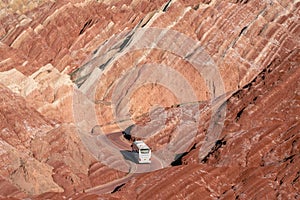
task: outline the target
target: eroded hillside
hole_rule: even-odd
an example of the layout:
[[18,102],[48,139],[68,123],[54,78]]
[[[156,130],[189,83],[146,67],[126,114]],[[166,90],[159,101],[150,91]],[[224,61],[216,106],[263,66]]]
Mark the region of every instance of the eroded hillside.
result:
[[[61,0],[57,1],[1,1],[0,30],[0,159],[0,197],[51,199],[69,198],[78,199],[112,198],[117,199],[223,199],[300,199],[300,134],[300,59],[300,2],[284,0],[260,0],[238,1],[229,0],[193,1],[177,0],[137,1],[133,0],[111,1],[72,1]],[[164,169],[137,175],[129,171],[119,171],[98,161],[107,152],[98,148],[95,133],[101,129],[104,135],[123,130],[130,125],[135,125],[131,133],[141,137],[151,133],[145,140],[157,154],[163,149],[184,151],[184,156],[171,164],[172,158],[163,162]],[[97,185],[102,190],[90,190]],[[117,166],[122,162],[113,162]],[[107,160],[116,158],[108,156]]]

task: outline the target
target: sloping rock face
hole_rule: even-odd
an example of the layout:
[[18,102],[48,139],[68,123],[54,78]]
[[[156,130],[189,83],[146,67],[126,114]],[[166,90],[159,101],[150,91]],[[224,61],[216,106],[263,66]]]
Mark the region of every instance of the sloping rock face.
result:
[[294,199],[299,199],[299,169],[300,159],[299,155],[300,146],[299,141],[300,137],[299,132],[300,127],[299,120],[300,105],[299,98],[300,84],[299,80],[300,72],[299,67],[294,63],[299,63],[299,49],[290,53],[288,57],[281,60],[277,59],[268,66],[251,82],[231,96],[227,102],[228,113],[220,139],[204,159],[199,160],[200,142],[183,159],[184,166],[173,167],[138,177],[125,185],[115,196],[128,199],[147,199],[156,194],[155,198],[166,199],[196,199],[200,197],[204,199],[218,198],[223,199],[264,199],[268,198],[273,199],[281,198]]
[[[43,193],[49,191],[56,192],[60,192],[63,190],[52,180],[52,167],[39,162],[33,158],[31,151],[29,149],[33,138],[51,129],[53,125],[47,121],[35,110],[27,106],[24,99],[15,95],[9,90],[2,85],[1,86],[1,161],[1,177],[8,182],[17,188],[21,188],[26,192],[30,194]],[[9,196],[17,191],[11,190],[12,193],[6,193]],[[25,116],[32,116],[32,118],[25,118]]]
[[[223,73],[229,73],[231,78],[223,78],[227,88],[233,86],[238,88],[225,103],[227,107],[225,123],[219,138],[206,156],[198,160],[202,150],[201,146],[207,133],[209,118],[204,119],[204,123],[199,127],[197,139],[195,141],[196,146],[183,159],[184,166],[164,170],[141,176],[126,184],[115,196],[127,199],[145,199],[153,197],[160,199],[212,199],[217,198],[234,199],[276,198],[299,199],[299,94],[299,29],[299,2],[290,3],[281,1],[273,2],[268,5],[264,2],[251,1],[247,2],[238,2],[234,5],[223,1],[219,4],[215,2],[214,6],[206,7],[212,17],[218,14],[217,21],[210,18],[198,22],[210,21],[212,27],[205,29],[204,36],[198,35],[199,39],[214,58]],[[221,20],[229,20],[224,16],[232,16],[232,22],[237,22],[237,29],[227,26]],[[227,34],[226,40],[218,40],[220,28],[222,26],[222,37]],[[244,26],[238,34],[225,32],[238,29]],[[227,6],[239,8],[239,12],[230,11]],[[230,40],[232,45],[227,46],[227,50],[221,48]],[[215,11],[214,8],[220,10],[227,8],[225,13]],[[239,84],[232,84],[226,81],[235,81]],[[204,40],[210,38],[209,46]],[[278,46],[272,47],[275,40]],[[180,3],[176,1],[173,6]],[[173,9],[171,4],[169,10]]]
[[[26,75],[31,74],[44,65],[50,63],[61,71],[65,70],[69,72],[80,65],[91,51],[101,44],[110,35],[124,29],[125,27],[130,28],[146,14],[157,7],[153,2],[148,5],[143,2],[132,2],[134,8],[129,8],[130,2],[116,2],[111,5],[94,1],[87,1],[83,2],[77,1],[62,1],[52,2],[50,1],[36,8],[31,12],[26,15],[9,15],[0,19],[3,29],[1,37],[1,58],[3,66],[1,71],[15,68]],[[119,12],[117,8],[122,6],[122,13],[117,13]]]
[[15,69],[10,70],[5,72],[0,72],[1,81],[0,82],[5,85],[14,92],[26,98],[27,103],[29,104],[46,117],[51,120],[57,122],[66,122],[68,123],[73,121],[73,117],[72,108],[70,105],[72,101],[73,85],[68,75],[62,74],[55,68],[51,64],[47,64],[31,75],[27,76]]
[[[185,151],[185,156],[173,164],[182,164],[134,177],[113,194],[99,196],[103,198],[126,199],[267,199],[300,199],[300,156],[299,130],[300,96],[300,49],[300,2],[284,0],[252,0],[248,1],[216,0],[188,1],[184,0],[154,1],[143,0],[101,1],[61,0],[57,1],[2,1],[0,17],[0,157],[0,197],[47,199],[59,199],[63,198],[92,199],[100,198],[97,194],[85,194],[84,189],[108,183],[127,174],[107,167],[97,161],[82,143],[80,136],[86,134],[80,123],[76,123],[76,105],[74,108],[74,94],[80,89],[93,103],[98,122],[106,133],[123,129],[118,120],[126,121],[125,125],[142,125],[152,124],[153,135],[145,140],[157,152],[176,137],[180,145],[180,135],[195,134],[189,145],[181,144]],[[190,60],[192,53],[182,56],[167,50],[181,43],[178,31],[199,45],[205,52],[201,61],[216,67],[222,83],[222,89],[218,88],[204,76],[200,76]],[[210,124],[215,110],[223,110],[226,115],[219,134],[211,139]],[[176,90],[184,99],[179,99],[173,89],[178,88],[187,83],[194,96],[187,101],[188,90]],[[160,34],[145,38],[141,30],[161,30]],[[183,82],[175,82],[173,76],[163,76],[164,72],[181,75]],[[135,80],[141,80],[152,77],[150,84],[143,81],[139,88],[134,86]],[[147,45],[151,48],[130,49],[131,43]],[[90,94],[88,84],[94,80],[96,85],[95,94]],[[116,118],[114,106],[122,112],[128,111],[127,115]],[[191,50],[191,46],[185,45],[178,47],[183,53]],[[161,123],[164,129],[156,131],[156,126]],[[168,117],[158,120],[164,111]],[[111,44],[113,36],[120,40]],[[182,121],[183,128],[175,129]],[[147,43],[149,38],[157,45]],[[129,110],[122,109],[126,102]],[[185,118],[180,118],[180,113],[185,114]],[[154,62],[157,68],[150,68]],[[95,73],[101,73],[100,79]],[[171,70],[164,70],[167,65]],[[127,98],[129,102],[120,101]]]
[[[178,31],[193,40],[199,42],[199,45],[205,49],[207,58],[212,60],[217,67],[223,82],[224,92],[231,92],[241,88],[256,77],[260,72],[274,60],[276,55],[284,57],[298,46],[298,26],[297,22],[298,16],[298,2],[292,3],[281,1],[272,2],[262,1],[239,2],[223,1],[199,2],[171,1],[160,9],[148,16],[127,35],[129,42],[124,39],[122,43],[110,46],[105,43],[96,49],[91,60],[86,62],[80,69],[72,74],[73,80],[80,86],[86,80],[94,79],[90,75],[94,69],[101,69],[101,78],[98,82],[94,101],[99,102],[96,106],[100,123],[105,125],[109,122],[114,122],[116,117],[111,107],[114,102],[113,96],[120,80],[124,81],[125,74],[133,68],[142,70],[142,66],[152,63],[157,63],[169,66],[181,74],[187,81],[193,90],[196,97],[195,101],[203,101],[211,99],[212,95],[204,76],[196,76],[195,67],[184,59],[171,53],[161,46],[158,50],[154,48],[149,50],[141,49],[126,52],[123,44],[145,42],[141,38],[139,28],[170,29],[163,36],[154,34],[153,38],[160,38],[155,40],[158,45],[160,41],[176,41],[177,37],[172,37],[172,31]],[[155,88],[161,87],[154,80],[151,84],[145,84],[125,98],[130,98],[129,112],[133,119],[149,112],[154,105],[159,104],[163,107],[170,107],[182,102],[175,98],[173,93],[163,84],[164,89],[160,88],[158,93]],[[182,49],[190,49],[192,46],[186,45]],[[145,94],[149,94],[150,98],[144,99]],[[124,89],[130,92],[130,87]],[[125,55],[120,54],[125,50]],[[137,77],[130,77],[131,80]]]
[[[113,179],[123,176],[123,173],[112,170],[99,163],[92,157],[83,144],[78,134],[79,129],[72,123],[67,123],[59,124],[49,120],[43,116],[26,102],[24,98],[12,92],[1,84],[1,157],[1,174],[2,184],[9,183],[2,187],[0,192],[3,197],[10,196],[19,198],[23,198],[29,195],[32,196],[46,193],[49,195],[44,198],[52,197],[57,193],[61,196],[69,196],[86,188],[105,183]],[[99,179],[98,174],[104,177]]]
[[73,105],[74,86],[68,73],[80,66],[92,51],[110,35],[127,27],[132,27],[135,20],[139,21],[145,15],[152,10],[155,10],[159,3],[132,2],[133,8],[129,7],[130,2],[124,2],[122,19],[127,19],[127,25],[119,19],[119,3],[88,1],[49,1],[45,3],[41,1],[35,2],[15,1],[13,2],[1,2],[0,60],[1,94],[1,158],[3,166],[1,166],[1,187],[0,191],[1,197],[9,197],[24,198],[28,196],[38,198],[58,198],[71,196],[77,192],[81,192],[86,188],[100,185],[121,177],[126,174],[109,168],[97,161],[84,146],[78,134],[81,130],[74,123]]

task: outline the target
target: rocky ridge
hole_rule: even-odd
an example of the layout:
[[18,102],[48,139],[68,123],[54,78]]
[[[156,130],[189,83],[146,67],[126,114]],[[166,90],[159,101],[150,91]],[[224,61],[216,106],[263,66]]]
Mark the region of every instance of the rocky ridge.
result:
[[[77,134],[81,129],[74,124],[73,95],[75,84],[86,79],[85,68],[97,50],[112,35],[135,28],[167,28],[178,31],[199,42],[218,67],[224,83],[225,91],[231,94],[226,102],[227,115],[221,134],[211,150],[204,159],[199,160],[199,152],[207,131],[210,115],[204,116],[200,121],[196,139],[182,160],[185,165],[171,167],[134,178],[112,195],[102,197],[113,198],[140,199],[156,194],[158,198],[177,199],[183,197],[193,199],[197,197],[210,198],[282,198],[295,199],[299,198],[299,60],[299,17],[300,3],[296,1],[183,1],[185,0],[152,2],[146,1],[76,1],[52,1],[23,10],[13,11],[0,19],[0,61],[1,103],[0,107],[1,127],[1,185],[0,196],[7,197],[24,198],[28,195],[37,198],[52,198],[71,197],[87,188],[105,183],[125,175],[110,169],[96,161],[85,148]],[[211,99],[202,77],[194,77],[193,66],[168,52],[154,50],[146,51],[142,50],[127,54],[105,69],[96,94],[98,119],[102,123],[115,122],[110,107],[116,79],[120,79],[125,71],[151,62],[162,63],[168,65],[185,76],[195,90],[198,102]],[[158,103],[176,113],[177,99],[169,95],[170,91],[153,85],[146,85],[135,93],[130,103],[132,116],[138,116],[149,111],[154,104]],[[172,135],[172,131],[167,130],[162,137],[157,137],[148,143],[163,145],[168,142],[167,138]],[[143,94],[150,94],[152,98],[144,102]],[[93,70],[99,65],[91,65]],[[171,123],[177,123],[175,118]]]

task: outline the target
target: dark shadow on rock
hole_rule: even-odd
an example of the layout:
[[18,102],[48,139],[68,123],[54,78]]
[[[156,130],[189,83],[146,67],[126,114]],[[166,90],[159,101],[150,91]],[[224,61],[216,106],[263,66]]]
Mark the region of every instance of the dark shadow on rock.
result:
[[132,125],[128,127],[123,131],[122,132],[122,133],[125,139],[127,139],[127,140],[131,141],[132,137],[131,136],[131,129],[132,129],[134,125]]
[[171,164],[171,166],[178,166],[184,164],[182,163],[182,159],[186,154],[187,156],[188,152],[183,152],[185,153],[177,154],[176,155],[174,160]]
[[116,192],[121,190],[121,188],[126,184],[124,183],[120,185],[119,185],[116,187],[115,188],[111,193],[112,194]]

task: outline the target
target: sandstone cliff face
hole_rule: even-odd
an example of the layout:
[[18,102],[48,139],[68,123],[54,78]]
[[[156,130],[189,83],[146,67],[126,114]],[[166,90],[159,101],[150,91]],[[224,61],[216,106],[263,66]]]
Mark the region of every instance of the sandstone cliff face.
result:
[[[45,193],[44,197],[39,195],[35,198],[49,198],[68,196],[87,188],[108,182],[123,176],[124,174],[111,169],[97,162],[84,147],[78,135],[78,130],[73,123],[73,84],[67,74],[84,62],[88,54],[109,35],[122,29],[126,26],[118,17],[117,12],[118,3],[105,2],[99,3],[95,1],[83,2],[79,1],[33,2],[19,2],[2,2],[1,7],[6,15],[1,15],[0,47],[1,55],[1,90],[3,94],[1,104],[1,132],[3,168],[2,175],[2,184],[8,183],[6,187],[1,187],[1,196],[6,197],[11,196],[19,198]],[[123,13],[133,20],[140,18],[157,6],[153,3],[146,6],[141,3],[133,3],[136,7],[137,12],[123,5]],[[127,27],[130,27],[130,20]]]
[[[18,188],[23,188],[20,192],[23,191],[29,194],[40,194],[49,191],[56,192],[60,192],[63,190],[52,180],[52,167],[39,162],[33,158],[31,151],[29,149],[33,138],[53,128],[51,124],[47,121],[36,111],[27,105],[23,98],[14,94],[2,85],[1,86],[1,161],[1,176],[9,183]],[[12,190],[12,194],[14,194],[15,190]],[[29,118],[25,116],[33,116]],[[7,193],[9,197],[11,193]]]
[[204,199],[218,198],[223,199],[260,199],[269,198],[273,199],[280,198],[299,199],[299,167],[300,162],[299,151],[299,114],[300,110],[299,103],[299,80],[300,72],[299,67],[294,63],[299,63],[299,50],[295,50],[287,57],[282,60],[276,60],[270,65],[251,82],[230,97],[227,106],[228,110],[224,128],[220,136],[220,140],[216,142],[210,153],[204,159],[199,161],[200,143],[183,158],[184,165],[179,167],[173,167],[141,176],[125,185],[115,196],[130,199],[137,199],[152,198],[154,191],[159,191],[154,198],[171,199],[179,199],[184,197],[188,199],[196,199],[200,197]]
[[14,92],[24,97],[27,103],[33,107],[47,118],[57,122],[66,122],[68,123],[73,121],[73,116],[71,103],[72,99],[73,86],[68,76],[61,73],[55,68],[50,64],[49,64],[42,67],[32,75],[27,76],[15,69],[10,70],[5,72],[0,72],[1,81],[0,82],[5,85]]
[[[224,92],[230,92],[242,87],[252,80],[268,65],[278,56],[282,58],[298,47],[298,27],[297,23],[298,15],[298,3],[290,3],[282,1],[269,2],[265,1],[253,1],[245,3],[241,2],[235,3],[223,1],[217,1],[201,3],[197,2],[172,1],[145,18],[136,28],[166,28],[178,31],[199,42],[218,68],[224,85]],[[149,63],[160,63],[172,67],[183,76],[194,90],[198,101],[206,100],[211,98],[209,89],[202,77],[195,76],[195,68],[189,63],[165,50],[160,51],[155,49],[147,50],[130,51],[124,55],[118,57],[119,53],[113,53],[113,49],[107,50],[108,45],[104,44],[98,48],[91,61],[87,61],[80,69],[72,74],[76,83],[80,85],[88,77],[92,70],[101,66],[103,73],[99,81],[95,99],[100,103],[96,105],[100,123],[104,124],[108,121],[113,122],[115,117],[110,105],[113,101],[113,92],[118,85],[116,80],[122,79],[128,70]],[[130,98],[130,111],[133,117],[146,113],[156,103],[165,106],[171,106],[179,102],[168,94],[167,90],[157,94],[151,85],[145,85]],[[138,31],[132,31],[131,44],[140,40]],[[170,30],[162,40],[167,40],[173,37]],[[152,95],[151,99],[146,100],[142,98],[146,93]],[[119,45],[119,51],[123,51],[123,46]],[[191,48],[187,44],[184,48]]]
[[[104,198],[127,199],[145,199],[153,197],[163,199],[256,199],[269,198],[300,199],[300,156],[299,130],[300,106],[300,49],[300,3],[296,1],[279,0],[223,1],[216,0],[188,1],[184,0],[158,1],[99,1],[55,1],[0,1],[0,119],[0,159],[0,197],[46,199],[57,199],[71,197],[75,199],[97,199],[98,195],[84,193],[85,189],[110,182],[126,175],[99,163],[82,143],[80,135],[85,135],[84,122],[76,123],[77,108],[74,103],[78,88],[82,91],[81,95],[91,96],[86,85],[93,80],[97,86],[93,99],[98,122],[107,133],[121,129],[112,108],[115,103],[125,103],[115,99],[115,90],[122,88],[131,95],[128,104],[129,119],[138,125],[153,124],[154,134],[146,140],[154,150],[160,150],[173,138],[194,131],[195,139],[187,146],[183,145],[187,153],[181,160],[181,165],[134,177],[112,195],[99,195]],[[168,50],[174,44],[180,44],[179,37],[175,37],[172,31],[178,31],[199,44],[205,51],[202,61],[208,61],[217,67],[224,86],[221,91],[215,91],[215,85],[210,83],[205,76],[199,76],[192,63]],[[203,151],[214,108],[211,101],[215,94],[225,93],[223,103],[226,107],[226,117],[219,136]],[[180,88],[185,82],[173,82],[172,77],[160,76],[165,70],[164,66],[170,66],[173,74],[180,74],[194,93],[192,102],[197,102],[196,106],[182,104],[186,99],[181,100],[167,84]],[[169,29],[162,35],[153,35],[160,49],[152,48],[130,51],[128,43],[148,44],[138,30]],[[147,79],[153,82],[134,89],[133,80]],[[175,129],[183,121],[183,127],[193,123],[198,126],[193,130],[189,128]],[[110,45],[112,36],[120,36],[120,43]],[[150,71],[147,65],[156,63],[160,68]],[[159,121],[163,111],[167,113],[167,120]],[[155,126],[160,123],[165,129],[156,132]],[[190,51],[190,45],[181,47],[182,52]],[[98,69],[102,74],[100,79],[93,74]],[[180,90],[181,96],[187,96],[189,90]],[[170,46],[159,46],[159,41],[163,41]],[[120,87],[119,80],[126,84]]]
[[[97,161],[93,158],[82,143],[78,134],[78,130],[74,124],[59,124],[48,120],[27,103],[24,98],[12,92],[5,86],[1,85],[1,158],[1,172],[2,184],[8,183],[6,186],[1,188],[1,196],[13,196],[19,198],[46,193],[59,193],[57,194],[68,196],[81,191],[85,188],[105,183],[115,178],[121,177],[123,174],[110,169],[100,164],[96,165]],[[97,173],[108,175],[99,179]]]

